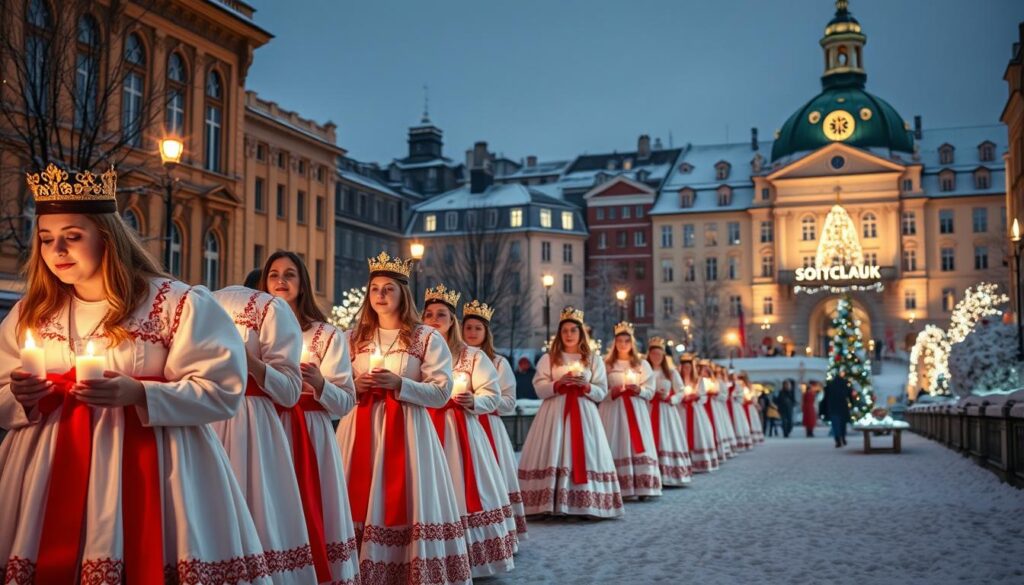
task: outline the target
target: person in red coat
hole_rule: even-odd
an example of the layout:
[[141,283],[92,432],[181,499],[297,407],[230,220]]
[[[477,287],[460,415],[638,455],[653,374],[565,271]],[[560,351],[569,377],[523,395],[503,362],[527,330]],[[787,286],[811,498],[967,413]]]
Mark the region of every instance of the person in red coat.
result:
[[816,397],[821,389],[821,383],[816,381],[810,381],[802,397],[802,423],[805,428],[807,437],[813,437],[815,427],[817,422],[816,401]]

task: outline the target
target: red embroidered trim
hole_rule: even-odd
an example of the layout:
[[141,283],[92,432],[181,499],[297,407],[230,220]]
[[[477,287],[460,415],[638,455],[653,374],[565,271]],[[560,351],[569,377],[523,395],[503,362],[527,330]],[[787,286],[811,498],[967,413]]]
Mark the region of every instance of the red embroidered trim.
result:
[[[556,476],[566,476],[570,475],[570,469],[566,467],[555,468],[554,466],[543,469],[526,470],[522,469],[518,469],[518,479],[526,481],[544,479]],[[588,481],[606,483],[617,482],[617,472],[601,472],[587,470],[587,477]]]
[[181,297],[177,305],[171,327],[167,339],[167,345],[168,347],[173,343],[173,339],[179,327],[183,311],[188,294],[192,291],[192,287],[189,287]]
[[12,584],[17,585],[28,585],[34,582],[35,570],[35,563],[28,559],[15,556],[8,559],[6,566],[0,566],[1,572],[4,577],[3,581],[4,585]]
[[256,554],[244,557],[237,557],[223,561],[180,560],[174,565],[165,566],[165,585],[212,583],[217,583],[227,585],[236,585],[242,582],[250,582],[262,577],[267,577],[271,574],[265,554]]
[[163,281],[159,286],[148,314],[145,320],[131,319],[129,326],[129,332],[133,338],[143,340],[155,344],[161,344],[169,348],[169,338],[163,334],[166,328],[163,316],[163,308],[167,295],[171,288],[172,281]]
[[368,525],[364,527],[361,534],[357,533],[357,537],[361,538],[362,542],[370,542],[385,546],[406,546],[415,540],[435,540],[446,541],[464,538],[465,534],[462,522],[424,524],[415,523],[409,528],[390,528],[372,525]]
[[357,542],[355,537],[353,537],[344,542],[335,542],[326,544],[328,561],[332,563],[347,561],[351,556],[351,554],[357,550]]
[[63,329],[63,325],[60,321],[57,315],[53,315],[42,322],[37,331],[38,336],[42,339],[48,339],[60,342],[66,342],[68,338]]
[[692,476],[691,466],[687,465],[686,466],[668,465],[662,464],[660,468],[661,475],[663,479],[667,478],[679,480],[689,478]]
[[463,518],[463,525],[467,528],[478,528],[500,524],[503,524],[506,518],[512,518],[512,513],[511,506],[509,505],[498,509],[489,510],[471,514]]
[[516,515],[515,519],[517,534],[522,535],[527,533],[527,525],[526,521],[525,516]]
[[588,508],[600,510],[608,510],[619,509],[623,507],[621,493],[617,491],[610,493],[598,493],[590,491],[580,490],[559,489],[556,498],[554,489],[546,489],[523,492],[525,506],[532,508],[549,505],[556,501],[572,508]]
[[513,492],[509,493],[510,504],[521,504],[523,500],[521,492]]
[[639,456],[637,457],[629,457],[617,459],[614,459],[614,463],[616,467],[631,466],[637,467],[640,466],[655,466],[659,463],[653,458],[645,456]]
[[659,460],[666,458],[685,459],[689,459],[689,451],[685,452],[679,451],[672,451],[662,450],[658,449],[657,453],[659,457]]
[[469,561],[471,566],[481,566],[503,561],[507,561],[513,557],[513,551],[517,543],[516,534],[509,534],[503,537],[499,537],[479,542],[472,543],[469,547]]
[[[327,351],[337,332],[337,329],[325,323],[320,322],[314,335],[310,345],[309,350],[315,354],[322,361],[325,356]],[[321,335],[327,331],[328,335],[325,342],[321,340]]]
[[92,559],[83,561],[81,568],[81,584],[86,585],[120,585],[123,581],[124,561],[107,558],[103,559]]
[[640,474],[636,475],[619,475],[620,489],[626,490],[642,488],[651,489],[661,489],[662,485],[660,475],[646,474]]
[[413,341],[412,346],[407,349],[406,353],[423,361],[430,336],[437,332],[433,329],[423,325],[419,325],[413,332]]
[[702,473],[712,471],[718,469],[717,462],[714,462],[705,460],[693,461],[692,469],[694,473]]
[[474,369],[476,354],[475,352],[471,352],[467,346],[461,352],[453,367],[453,372],[462,372],[471,375]]
[[258,332],[265,317],[265,309],[263,315],[259,315],[256,306],[257,299],[264,293],[257,291],[251,295],[242,311],[238,312],[233,315],[233,321],[237,324]]
[[463,553],[439,558],[415,558],[410,562],[390,562],[365,559],[360,564],[360,579],[363,584],[386,584],[399,583],[410,585],[444,584],[471,580],[471,573],[468,556]]

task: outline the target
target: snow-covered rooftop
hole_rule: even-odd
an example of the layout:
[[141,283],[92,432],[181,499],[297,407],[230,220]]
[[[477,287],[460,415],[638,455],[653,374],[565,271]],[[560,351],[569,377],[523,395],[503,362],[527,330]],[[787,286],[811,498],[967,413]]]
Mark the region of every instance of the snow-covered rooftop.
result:
[[515,183],[508,184],[495,184],[482,193],[477,194],[471,193],[469,185],[464,186],[432,198],[413,206],[413,211],[418,212],[448,211],[453,210],[519,206],[534,203],[542,203],[554,206],[569,208],[575,208],[575,206],[559,199],[548,195],[534,188]]
[[342,169],[338,169],[338,174],[343,178],[347,180],[361,185],[379,192],[397,197],[402,196],[386,185],[374,179],[349,170]]

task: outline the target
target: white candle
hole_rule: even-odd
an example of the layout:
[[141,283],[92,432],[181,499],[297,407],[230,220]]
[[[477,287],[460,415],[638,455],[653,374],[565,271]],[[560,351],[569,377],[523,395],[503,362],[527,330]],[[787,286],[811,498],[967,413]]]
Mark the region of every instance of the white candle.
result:
[[21,351],[21,356],[22,370],[38,378],[46,378],[46,364],[44,351],[42,347],[37,347],[30,330],[26,334],[25,346]]
[[583,367],[580,361],[574,361],[570,363],[568,368],[571,375],[576,376],[581,376],[583,369]]
[[626,374],[626,385],[637,385],[637,374],[635,370],[629,369]]
[[376,369],[383,369],[385,361],[383,356],[380,352],[379,348],[375,348],[370,357],[370,370],[372,371]]
[[96,380],[103,379],[103,373],[106,368],[105,357],[95,355],[93,342],[89,341],[86,348],[86,354],[76,356],[76,381],[81,382],[87,380]]
[[313,363],[312,355],[309,350],[307,344],[303,343],[301,352],[300,363]]
[[467,375],[463,372],[457,372],[454,377],[454,384],[452,394],[453,396],[464,393],[467,391],[469,379]]

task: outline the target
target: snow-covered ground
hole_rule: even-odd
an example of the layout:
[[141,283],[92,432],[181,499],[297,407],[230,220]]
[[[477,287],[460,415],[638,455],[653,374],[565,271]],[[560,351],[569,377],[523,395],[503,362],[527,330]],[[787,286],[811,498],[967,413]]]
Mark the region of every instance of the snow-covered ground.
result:
[[726,463],[716,474],[697,476],[689,487],[667,490],[662,498],[642,503],[627,503],[625,518],[605,521],[536,521],[529,524],[529,540],[522,543],[513,574],[483,582],[498,584],[529,583],[587,584],[680,583],[788,583],[872,584],[1024,583],[1024,492],[1001,484],[994,475],[957,454],[911,433],[904,433],[903,454],[862,454],[862,438],[858,432],[844,449],[834,449],[830,438],[769,438],[767,443]]

